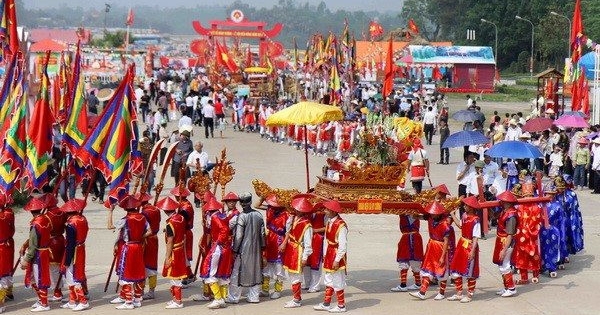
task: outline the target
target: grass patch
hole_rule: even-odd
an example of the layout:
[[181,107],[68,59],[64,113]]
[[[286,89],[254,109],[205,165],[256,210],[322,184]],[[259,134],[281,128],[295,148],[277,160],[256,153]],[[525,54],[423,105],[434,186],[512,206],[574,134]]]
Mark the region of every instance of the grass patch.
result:
[[[497,102],[528,102],[536,96],[534,91],[530,89],[516,86],[504,86],[498,86],[495,93],[482,94],[482,98],[484,101]],[[479,93],[449,93],[445,95],[450,99],[458,99],[465,100],[467,95],[471,95],[471,97],[479,99]]]

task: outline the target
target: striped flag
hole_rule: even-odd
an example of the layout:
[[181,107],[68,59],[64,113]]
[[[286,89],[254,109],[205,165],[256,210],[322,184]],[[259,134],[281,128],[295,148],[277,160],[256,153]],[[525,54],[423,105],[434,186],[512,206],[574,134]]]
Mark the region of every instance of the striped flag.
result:
[[27,157],[28,161],[27,166],[27,189],[37,189],[39,192],[48,180],[48,169],[52,152],[53,142],[52,144],[53,126],[54,121],[50,105],[50,97],[49,92],[50,84],[47,72],[47,67],[51,52],[47,51],[41,74],[39,91],[38,96],[30,121],[27,132]]
[[[0,0],[0,11],[1,15],[0,26],[0,35],[3,39],[2,48],[3,53],[7,50],[11,52],[11,54],[16,54],[19,49],[19,41],[17,29],[17,22],[16,7],[15,0]],[[7,54],[4,53],[3,56]]]
[[124,78],[113,96],[104,109],[95,127],[90,132],[76,156],[84,165],[90,165],[98,170],[104,175],[109,186],[109,200],[111,204],[115,204],[127,193],[131,175],[141,174],[143,169],[141,155],[138,149],[139,134],[137,124],[137,118],[135,108],[132,102],[133,96],[133,87],[134,67],[130,66]]
[[[10,121],[5,137],[3,145],[0,149],[1,150],[0,161],[0,193],[8,195],[12,194],[12,189],[19,188],[19,182],[20,176],[23,170],[26,156],[26,147],[27,141],[25,123],[27,115],[28,104],[27,93],[21,93],[18,106]],[[17,83],[20,91],[27,91],[27,83],[23,86],[22,80]]]
[[71,86],[74,87],[70,104],[67,107],[67,119],[63,136],[63,141],[71,153],[75,153],[84,143],[87,132],[88,123],[85,99],[85,92],[84,77],[81,72],[81,64],[80,47],[78,46],[74,62],[72,82]]
[[20,72],[16,66],[17,62],[16,56],[12,56],[10,63],[8,63],[6,68],[4,80],[2,87],[0,91],[0,124],[4,123],[12,112],[15,100],[12,96],[14,93],[15,80],[18,75],[16,77],[15,75],[17,71]]

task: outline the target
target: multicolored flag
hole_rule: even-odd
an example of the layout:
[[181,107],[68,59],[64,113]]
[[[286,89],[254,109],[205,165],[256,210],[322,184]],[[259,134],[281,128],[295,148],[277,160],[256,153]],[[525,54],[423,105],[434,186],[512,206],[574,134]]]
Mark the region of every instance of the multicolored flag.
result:
[[[27,115],[28,106],[27,93],[22,93],[19,97],[19,104],[12,117],[5,135],[5,139],[1,148],[0,163],[0,194],[11,195],[14,188],[19,188],[20,176],[23,170],[26,156],[27,137],[26,133],[25,122]],[[18,82],[19,90],[23,91],[27,91],[27,83]]]
[[104,109],[95,127],[91,130],[83,144],[75,156],[85,165],[89,165],[99,170],[104,176],[109,186],[109,202],[114,205],[127,193],[131,175],[141,175],[143,168],[141,154],[138,148],[139,135],[135,107],[132,101],[134,95],[133,87],[134,69],[131,65],[117,90]]
[[[6,46],[12,54],[16,54],[19,50],[19,41],[17,29],[17,22],[16,7],[15,0],[0,0],[1,11],[0,32],[0,36],[4,37],[4,40],[8,46],[2,45],[2,51]],[[3,56],[7,55],[4,52]]]
[[47,67],[51,52],[47,50],[46,55],[42,68],[40,82],[40,88],[33,112],[31,116],[27,132],[27,160],[28,158],[26,177],[27,175],[27,189],[37,189],[39,192],[48,180],[48,167],[50,163],[53,145],[52,138],[54,121],[50,105],[50,82],[47,72]]
[[78,44],[77,52],[75,57],[72,82],[73,89],[71,103],[67,106],[68,108],[66,122],[64,130],[63,139],[64,143],[71,153],[75,153],[83,144],[87,135],[88,123],[86,106],[85,101],[85,92],[84,77],[81,71],[81,61],[80,48]]
[[0,135],[5,135],[10,123],[11,116],[20,96],[23,92],[22,85],[17,83],[22,82],[23,72],[21,68],[17,66],[16,58],[12,57],[12,63],[8,65],[4,84],[2,89],[0,92]]

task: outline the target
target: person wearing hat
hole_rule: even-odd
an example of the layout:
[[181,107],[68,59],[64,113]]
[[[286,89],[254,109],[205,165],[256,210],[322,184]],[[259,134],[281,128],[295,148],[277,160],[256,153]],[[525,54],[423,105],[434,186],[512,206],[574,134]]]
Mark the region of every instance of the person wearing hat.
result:
[[[456,289],[456,293],[446,299],[450,301],[459,301],[463,303],[467,303],[471,301],[475,291],[476,280],[479,276],[479,252],[478,241],[481,237],[480,219],[476,212],[479,205],[476,196],[471,196],[462,199],[461,201],[464,206],[465,212],[462,217],[461,222],[461,236],[456,247],[450,266],[450,273],[451,277],[454,281],[454,285]],[[467,279],[467,295],[463,297],[463,277]]]
[[179,213],[180,203],[170,196],[160,199],[155,206],[160,210],[164,211],[167,217],[165,230],[164,228],[166,246],[164,264],[163,262],[162,276],[170,280],[170,290],[172,298],[165,307],[167,309],[177,309],[183,307],[182,298],[182,294],[183,280],[188,277],[188,270],[186,252],[184,245],[186,239],[187,223],[184,217]]
[[301,289],[303,278],[302,273],[302,269],[307,263],[309,257],[312,253],[312,236],[313,232],[310,220],[310,215],[313,210],[313,206],[309,200],[312,195],[299,194],[292,199],[291,206],[294,211],[294,215],[289,218],[287,224],[287,233],[283,243],[285,255],[283,259],[283,265],[288,274],[289,279],[292,287],[293,299],[285,304],[284,308],[295,308],[301,306]]
[[565,227],[564,223],[566,219],[561,201],[556,197],[557,191],[556,185],[551,182],[544,189],[544,193],[553,199],[546,205],[546,209],[548,220],[548,224],[541,227],[540,233],[541,265],[542,269],[548,272],[551,278],[557,278],[557,270],[564,268],[564,260],[568,255],[565,237]]
[[[148,282],[148,292],[143,297],[144,300],[154,299],[155,295],[154,293],[157,285],[158,257],[158,234],[160,230],[160,225],[161,217],[160,210],[155,206],[149,203],[152,198],[152,196],[146,192],[140,192],[135,195],[135,198],[139,200],[141,204],[141,213],[146,219],[149,225],[151,233],[149,236],[144,239],[144,259],[146,278]],[[145,286],[145,283],[140,283],[144,286]]]
[[326,214],[320,209],[315,209],[309,216],[311,222],[312,234],[312,241],[311,246],[313,251],[308,258],[306,266],[303,267],[304,281],[304,286],[308,291],[310,293],[314,293],[320,290],[320,284],[324,251],[323,250],[325,233]]
[[563,177],[556,177],[555,182],[557,189],[557,197],[563,204],[566,217],[565,226],[566,230],[565,231],[567,250],[569,254],[573,255],[584,249],[584,233],[583,229],[582,216],[579,206],[577,194],[570,188],[570,184],[572,184],[570,176],[565,174]]
[[89,229],[88,222],[83,213],[86,204],[86,200],[73,198],[67,201],[60,209],[66,216],[65,228],[66,232],[66,245],[64,251],[65,253],[60,266],[61,271],[64,275],[64,279],[69,289],[69,300],[66,304],[62,305],[62,308],[78,311],[84,310],[89,308],[88,300],[86,296],[85,289],[87,278],[85,269],[86,263],[85,259],[86,255],[86,248],[85,243]]
[[[190,139],[190,132],[187,130],[185,130],[180,133],[179,140],[177,143],[175,156],[173,156],[171,168],[171,175],[174,179],[176,184],[180,184],[180,167],[187,162],[188,157],[193,150],[193,145]],[[186,175],[189,175],[189,170],[186,169]]]
[[500,203],[501,211],[498,216],[497,223],[497,235],[494,248],[492,261],[499,266],[499,270],[502,276],[504,288],[496,293],[504,297],[509,297],[517,294],[511,267],[511,261],[514,244],[514,236],[517,231],[517,226],[518,220],[517,211],[514,206],[517,202],[517,199],[511,191],[506,191],[496,196]]
[[473,174],[472,172],[470,178],[469,176],[469,181],[467,182],[467,186],[466,190],[467,196],[478,196],[479,194],[479,190],[478,179],[481,178],[483,184],[483,171],[485,167],[485,162],[481,160],[476,160],[473,164],[475,171]]
[[504,141],[518,141],[520,136],[521,136],[522,132],[521,128],[517,125],[517,122],[515,118],[511,118],[509,122],[509,126],[506,132],[504,139]]
[[434,299],[441,300],[445,298],[446,277],[448,270],[448,255],[449,235],[451,231],[449,222],[447,216],[446,210],[440,202],[435,201],[424,208],[425,216],[428,222],[429,240],[427,244],[426,249],[420,271],[422,284],[419,291],[408,293],[412,296],[422,300],[426,299],[426,293],[433,278],[439,279],[440,285],[440,290]]
[[46,205],[46,210],[45,215],[50,219],[51,223],[50,247],[51,255],[50,261],[51,285],[54,289],[53,296],[48,299],[53,302],[63,300],[62,287],[62,283],[56,286],[56,282],[60,277],[60,264],[62,263],[65,247],[65,240],[64,235],[65,229],[66,215],[57,207],[58,201],[56,197],[51,193],[46,193],[41,196],[45,201]]
[[207,306],[210,309],[217,309],[225,306],[225,299],[227,295],[232,268],[233,260],[232,251],[230,221],[231,219],[225,211],[222,204],[214,198],[205,204],[206,211],[214,211],[210,218],[210,221],[207,223],[210,230],[210,241],[211,247],[202,263],[201,270],[201,276],[205,284],[209,286],[215,299]]
[[171,190],[170,193],[172,195],[177,199],[180,204],[179,212],[186,220],[188,229],[186,235],[186,241],[185,246],[186,250],[186,254],[188,262],[188,278],[183,281],[184,285],[187,285],[194,282],[196,279],[194,273],[191,268],[191,266],[193,259],[193,245],[194,237],[193,239],[194,216],[194,209],[191,203],[187,198],[191,193],[187,188],[180,184]]
[[544,163],[549,166],[548,176],[553,179],[553,178],[558,177],[563,166],[563,154],[560,146],[554,144],[553,151],[550,155],[549,160]]
[[[316,310],[326,310],[332,313],[340,313],[346,311],[344,290],[346,286],[346,266],[347,238],[348,230],[346,222],[339,215],[342,211],[340,203],[335,200],[330,200],[322,203],[327,219],[327,223],[325,233],[324,252],[325,252],[323,264],[325,292],[323,302],[313,307]],[[335,291],[338,305],[332,308],[330,304]]]
[[589,141],[584,137],[580,137],[577,143],[578,145],[575,151],[573,161],[575,165],[574,174],[574,181],[575,189],[583,189],[586,183],[587,174],[586,174],[589,164],[591,160],[591,155],[589,145]]
[[[391,292],[406,292],[410,290],[419,290],[421,283],[420,268],[423,258],[423,241],[420,232],[420,221],[418,217],[406,215],[399,215],[399,227],[401,234],[400,239],[398,243],[396,259],[399,265],[400,283],[398,286],[391,288]],[[409,268],[412,272],[414,277],[414,284],[407,286],[407,277]]]
[[600,194],[600,137],[597,137],[592,140],[592,146],[591,151],[592,155],[591,170],[592,174],[590,182],[591,182],[590,188],[593,189],[592,194]]
[[20,254],[23,258],[21,261],[21,269],[26,271],[24,281],[26,287],[32,287],[36,293],[38,298],[37,302],[33,305],[31,311],[36,312],[46,311],[50,310],[48,302],[48,289],[51,284],[50,267],[51,254],[50,247],[50,237],[52,229],[51,221],[44,213],[47,206],[44,198],[41,196],[32,198],[24,207],[23,210],[30,212],[34,218],[30,222],[30,230],[28,239],[21,248]]
[[262,252],[265,246],[265,236],[264,221],[261,213],[252,208],[252,195],[248,191],[239,196],[239,200],[243,210],[238,216],[234,230],[235,230],[233,246],[233,252],[235,257],[233,271],[231,278],[229,294],[226,302],[233,303],[238,303],[241,297],[242,290],[243,286],[248,288],[247,299],[248,303],[259,303],[259,297],[260,289],[262,282]]
[[[122,310],[129,310],[135,307],[141,307],[142,293],[142,287],[137,283],[144,282],[146,277],[145,272],[143,243],[145,238],[151,235],[150,227],[146,219],[143,214],[139,213],[140,201],[136,199],[133,195],[127,195],[119,202],[119,206],[126,211],[126,216],[122,218],[117,222],[116,227],[119,231],[119,235],[115,249],[118,253],[116,267],[116,272],[119,277],[119,282],[121,289],[119,297],[111,300],[110,304],[119,304],[115,309]],[[118,243],[122,244],[119,249]]]
[[5,309],[4,303],[9,294],[13,294],[10,292],[12,285],[12,273],[15,249],[14,243],[15,225],[15,218],[14,213],[7,199],[8,194],[0,194],[0,257],[3,257],[0,260],[0,313],[3,313]]
[[[542,209],[540,204],[536,202],[529,202],[518,205],[518,217],[517,232],[514,237],[515,241],[515,247],[512,258],[513,266],[519,270],[520,278],[517,282],[518,285],[529,284],[528,275],[529,271],[533,273],[532,283],[539,283],[540,264],[541,258],[539,250],[539,234],[542,223]],[[521,186],[521,192],[523,198],[534,197],[535,188],[535,184],[529,177]]]
[[[211,247],[210,232],[210,228],[209,224],[212,214],[217,210],[208,210],[207,206],[211,200],[216,198],[213,193],[207,190],[201,198],[196,193],[195,197],[200,199],[202,202],[202,230],[203,232],[199,244],[199,249],[200,253],[198,258],[200,262],[196,264],[201,266],[206,258],[207,254]],[[191,299],[195,301],[211,301],[211,290],[209,286],[205,283],[203,286],[203,294],[195,294],[191,296]],[[188,280],[184,280],[184,284],[187,284]],[[188,262],[189,267],[192,262]],[[191,272],[191,267],[190,267],[189,272]]]
[[[264,201],[267,203],[266,216],[266,231],[265,235],[266,241],[266,245],[264,253],[266,263],[263,269],[263,280],[261,290],[261,296],[270,296],[271,299],[277,299],[281,297],[281,293],[283,289],[283,281],[286,277],[282,264],[283,260],[283,252],[279,250],[283,242],[287,232],[287,228],[286,224],[288,220],[289,215],[284,206],[280,204],[277,196],[274,194],[267,197]],[[274,279],[274,292],[270,294],[270,281]]]
[[422,184],[425,178],[429,173],[429,162],[428,158],[427,153],[424,149],[420,139],[416,137],[413,141],[412,149],[408,155],[408,159],[410,162],[410,178],[412,185],[414,189],[417,194],[422,191]]

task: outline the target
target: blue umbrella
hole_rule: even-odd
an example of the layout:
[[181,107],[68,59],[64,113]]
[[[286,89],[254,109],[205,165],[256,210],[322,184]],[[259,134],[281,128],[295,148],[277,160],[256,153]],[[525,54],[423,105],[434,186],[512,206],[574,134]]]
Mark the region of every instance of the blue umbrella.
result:
[[544,157],[542,153],[537,147],[530,144],[526,142],[520,141],[503,141],[493,146],[485,153],[491,157],[500,158],[520,159],[531,158],[539,158]]
[[488,143],[489,139],[482,134],[481,132],[477,131],[460,131],[451,135],[446,139],[442,145],[442,148],[460,147],[472,145],[476,145]]
[[476,112],[468,110],[462,110],[455,112],[452,116],[453,119],[458,121],[465,122],[472,122],[478,120],[480,117]]

